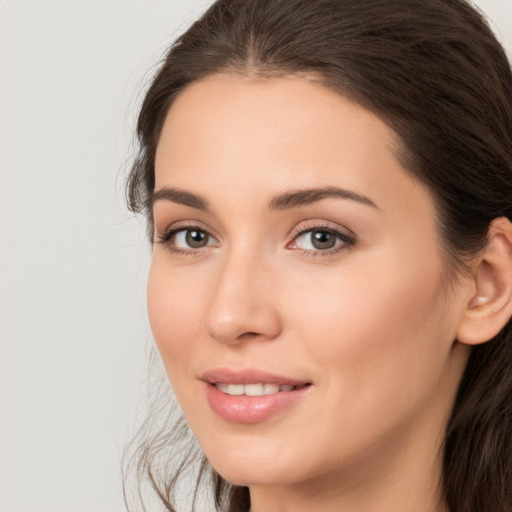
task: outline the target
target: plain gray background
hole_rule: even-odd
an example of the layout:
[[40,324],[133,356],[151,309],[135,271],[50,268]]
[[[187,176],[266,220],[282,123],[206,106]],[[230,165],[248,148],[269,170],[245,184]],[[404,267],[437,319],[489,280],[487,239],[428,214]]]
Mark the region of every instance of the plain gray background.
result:
[[[126,211],[123,200],[123,173],[130,155],[133,127],[141,91],[168,43],[200,13],[210,0],[0,0],[0,512],[111,512],[124,510],[119,467],[122,448],[137,421],[137,411],[144,401],[147,346],[151,341],[145,310],[145,280],[149,251],[144,235],[144,223]],[[489,14],[507,47],[512,54],[512,0],[481,0],[476,3]]]

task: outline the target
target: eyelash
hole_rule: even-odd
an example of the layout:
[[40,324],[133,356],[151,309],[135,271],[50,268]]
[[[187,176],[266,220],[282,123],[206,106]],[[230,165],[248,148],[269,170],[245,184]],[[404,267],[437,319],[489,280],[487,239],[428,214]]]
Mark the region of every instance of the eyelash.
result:
[[166,245],[170,252],[174,254],[192,256],[200,256],[202,251],[199,249],[186,249],[175,246],[171,242],[172,240],[178,233],[183,232],[196,230],[205,233],[209,237],[213,238],[211,234],[203,227],[196,225],[173,225],[166,229],[166,231],[160,235],[157,235],[157,242]]
[[[305,256],[330,256],[342,251],[347,250],[355,246],[357,239],[354,235],[350,236],[332,227],[320,224],[311,224],[292,231],[291,235],[291,241],[287,245],[292,242],[296,241],[299,237],[316,230],[323,231],[335,236],[337,239],[342,241],[342,244],[331,249],[319,250],[302,249],[298,248],[293,250],[300,250]],[[178,233],[183,232],[196,230],[206,234],[210,238],[214,237],[204,228],[197,225],[180,225],[176,226],[171,226],[163,233],[157,236],[156,242],[166,245],[171,253],[190,256],[200,256],[204,247],[195,249],[186,249],[173,245],[171,242]]]
[[355,246],[357,239],[354,234],[350,235],[344,233],[337,229],[327,225],[314,223],[316,224],[306,224],[295,230],[291,234],[292,243],[300,237],[308,233],[315,231],[323,231],[335,236],[337,239],[341,240],[342,244],[334,248],[321,250],[302,249],[298,248],[304,255],[313,257],[318,256],[323,257],[330,256],[349,249]]

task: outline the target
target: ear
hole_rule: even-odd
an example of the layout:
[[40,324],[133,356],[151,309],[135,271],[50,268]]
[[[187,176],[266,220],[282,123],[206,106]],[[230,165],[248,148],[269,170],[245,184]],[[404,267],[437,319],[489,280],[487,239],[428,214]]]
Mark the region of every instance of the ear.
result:
[[493,220],[489,227],[488,236],[488,242],[478,257],[474,267],[472,292],[464,310],[457,332],[457,338],[461,343],[472,345],[483,343],[492,339],[500,332],[512,316],[512,223],[507,219],[503,217]]

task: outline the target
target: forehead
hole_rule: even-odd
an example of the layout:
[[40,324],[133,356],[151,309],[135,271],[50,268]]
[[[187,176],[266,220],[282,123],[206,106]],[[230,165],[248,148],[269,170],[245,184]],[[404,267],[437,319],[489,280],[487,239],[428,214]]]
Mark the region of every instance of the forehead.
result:
[[412,203],[421,197],[422,202],[431,203],[428,191],[411,177],[396,158],[397,137],[390,127],[378,117],[358,104],[319,84],[300,77],[287,77],[256,81],[241,76],[228,74],[213,76],[193,84],[183,91],[170,108],[161,133],[156,155],[156,188],[178,186],[196,192],[206,191],[211,197],[229,190],[249,199],[259,193],[269,196],[280,192],[280,188],[320,186],[339,186],[372,197],[384,207],[393,203],[407,209],[406,198]]
[[[395,147],[397,138],[393,131],[376,116],[356,103],[318,83],[296,76],[256,80],[239,75],[223,74],[209,77],[188,86],[173,103],[166,118],[157,150],[157,155],[175,149],[188,149],[187,139],[193,134],[195,140],[202,138],[210,143],[213,139],[220,144],[224,135],[244,141],[244,151],[264,146],[267,150],[273,147],[282,151],[285,145],[298,137],[311,140],[311,144],[319,142],[318,132],[321,127],[323,140],[328,130],[332,135],[329,139],[342,137],[348,142],[359,137],[361,131],[366,132],[365,142],[379,142],[381,146]],[[201,147],[195,147],[196,155],[201,155]],[[212,147],[207,147],[210,158]],[[231,152],[237,148],[230,145]],[[220,151],[226,149],[219,145]]]

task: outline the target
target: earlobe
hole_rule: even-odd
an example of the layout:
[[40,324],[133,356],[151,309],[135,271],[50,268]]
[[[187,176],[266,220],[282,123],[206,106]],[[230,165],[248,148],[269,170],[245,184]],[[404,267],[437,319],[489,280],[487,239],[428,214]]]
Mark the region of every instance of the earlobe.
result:
[[488,235],[488,242],[475,263],[473,295],[469,299],[458,327],[457,336],[458,341],[470,345],[475,345],[491,340],[500,332],[512,316],[512,224],[507,218],[497,218],[490,225]]

